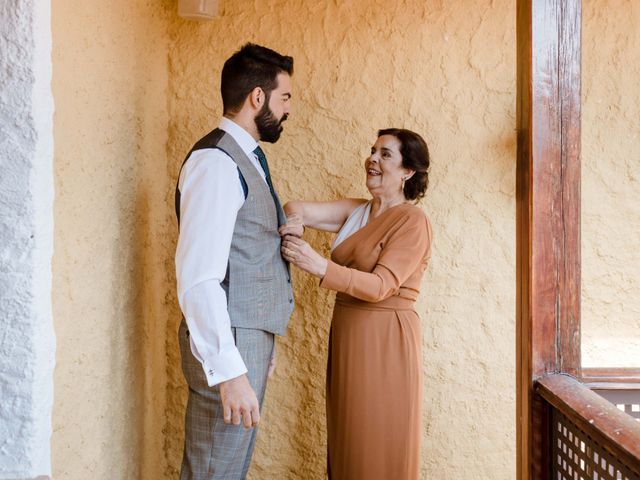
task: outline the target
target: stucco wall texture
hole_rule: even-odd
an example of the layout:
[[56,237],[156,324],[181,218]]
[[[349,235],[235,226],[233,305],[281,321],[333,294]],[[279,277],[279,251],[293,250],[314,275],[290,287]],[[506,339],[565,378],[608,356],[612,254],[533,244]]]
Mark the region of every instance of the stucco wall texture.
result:
[[583,1],[582,163],[582,328],[583,366],[640,367],[640,258],[640,202],[637,195],[640,190],[640,98],[638,87],[640,66],[640,3],[632,0]]
[[[218,84],[222,62],[244,42],[255,41],[295,57],[294,108],[280,143],[266,147],[275,182],[284,200],[366,196],[362,164],[379,127],[398,126],[417,130],[428,140],[433,158],[431,186],[423,205],[436,231],[433,257],[417,307],[423,319],[425,391],[423,479],[512,479],[515,475],[514,349],[515,283],[515,5],[507,0],[350,1],[310,2],[300,0],[220,1],[220,18],[204,24],[179,20],[174,0],[90,2],[59,0],[52,3],[56,202],[53,306],[58,346],[55,386],[53,472],[56,479],[174,479],[179,468],[186,389],[180,370],[176,331],[180,315],[175,296],[173,261],[176,233],[171,194],[181,161],[193,142],[216,125],[221,109]],[[589,0],[584,3],[583,148],[583,335],[585,364],[610,364],[611,352],[633,349],[638,329],[638,243],[640,204],[629,202],[638,186],[638,98],[632,98],[639,67],[638,4],[629,0]],[[327,337],[333,297],[308,276],[295,272],[297,306],[286,337],[278,341],[279,361],[276,376],[269,385],[251,479],[323,479],[325,467],[324,376]],[[308,231],[307,239],[327,254],[329,236]]]
[[[418,306],[424,325],[425,408],[423,477],[443,479],[512,479],[515,471],[514,355],[515,11],[511,1],[306,2],[301,0],[220,3],[220,18],[202,25],[177,19],[173,0],[93,2],[66,0],[53,3],[56,201],[53,306],[59,344],[55,380],[53,459],[55,479],[176,478],[182,446],[182,419],[187,390],[181,375],[176,333],[180,315],[174,293],[173,262],[176,228],[172,210],[173,185],[181,162],[192,143],[215,126],[221,111],[218,81],[223,61],[246,41],[259,42],[295,57],[294,110],[280,143],[266,147],[276,184],[284,200],[366,196],[362,165],[378,128],[396,126],[414,129],[426,137],[434,157],[430,191],[422,206],[433,221],[436,238],[433,257]],[[298,303],[287,337],[278,341],[279,366],[268,390],[251,479],[323,479],[325,468],[324,375],[328,329],[333,295],[318,289],[316,280],[295,273]],[[313,244],[327,253],[329,235],[308,233]]]
[[[277,187],[283,199],[323,199],[368,195],[364,186],[363,163],[379,128],[394,126],[410,128],[425,135],[434,158],[430,190],[422,206],[434,224],[435,243],[418,308],[423,319],[425,391],[423,477],[435,479],[513,479],[515,474],[514,350],[515,222],[515,6],[509,1],[470,0],[458,2],[408,0],[403,2],[371,1],[310,2],[299,0],[273,0],[260,2],[221,2],[221,16],[210,23],[174,22],[170,28],[169,131],[167,176],[175,180],[181,161],[193,142],[215,127],[220,114],[219,77],[223,61],[247,40],[263,44],[295,57],[293,111],[280,142],[265,148]],[[317,281],[297,271],[294,276],[297,305],[286,337],[278,341],[279,367],[268,389],[262,424],[250,479],[322,479],[325,471],[324,382],[327,340],[333,295],[317,288]],[[186,389],[181,377],[175,332],[179,318],[177,309],[167,329],[169,380],[167,427],[167,453],[170,474],[180,465],[182,417],[176,408],[184,402]],[[327,235],[309,232],[306,237],[326,254],[329,240]]]
[[169,207],[164,198],[167,190],[166,160],[168,77],[166,15],[174,2],[121,0],[106,2],[62,0],[53,2],[53,88],[56,105],[54,132],[56,181],[53,304],[56,330],[59,339],[55,383],[53,466],[55,479],[162,479],[164,396],[166,382],[164,344],[167,314],[162,306],[166,295],[173,287],[166,278],[165,259],[171,254],[165,244],[169,228],[164,226]]

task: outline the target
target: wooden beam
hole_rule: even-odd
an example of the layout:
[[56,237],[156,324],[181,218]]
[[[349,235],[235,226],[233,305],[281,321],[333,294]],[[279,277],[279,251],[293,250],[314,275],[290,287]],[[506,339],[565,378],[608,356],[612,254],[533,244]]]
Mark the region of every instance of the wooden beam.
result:
[[565,372],[578,376],[580,371],[580,65],[581,0],[517,0],[517,186],[517,417],[518,479],[523,480],[548,478],[548,451],[544,438],[548,416],[543,403],[537,401],[533,393],[533,381],[546,373]]
[[617,384],[628,384],[635,385],[636,389],[640,383],[640,369],[636,368],[582,368],[581,382],[586,383],[602,384],[604,383]]

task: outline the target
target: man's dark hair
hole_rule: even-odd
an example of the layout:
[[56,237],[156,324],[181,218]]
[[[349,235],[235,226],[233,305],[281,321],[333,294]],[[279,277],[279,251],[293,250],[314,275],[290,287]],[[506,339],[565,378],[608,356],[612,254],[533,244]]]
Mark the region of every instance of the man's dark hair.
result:
[[268,102],[270,94],[277,86],[277,75],[283,72],[293,76],[293,58],[289,56],[284,56],[268,48],[251,43],[247,43],[226,61],[222,70],[221,81],[221,91],[223,103],[223,114],[234,113],[240,110],[246,98],[254,88],[259,87],[264,91]]
[[385,135],[391,135],[397,138],[401,142],[400,152],[402,156],[402,167],[416,171],[410,179],[405,182],[403,193],[406,199],[418,201],[425,196],[428,185],[429,176],[430,158],[428,147],[424,139],[418,134],[409,130],[394,128],[379,130],[378,137]]

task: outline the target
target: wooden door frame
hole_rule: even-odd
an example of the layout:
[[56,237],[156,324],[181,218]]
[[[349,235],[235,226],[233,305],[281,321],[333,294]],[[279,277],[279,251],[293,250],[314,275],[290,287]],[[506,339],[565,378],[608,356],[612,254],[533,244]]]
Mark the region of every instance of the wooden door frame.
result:
[[547,373],[564,372],[580,377],[580,120],[581,0],[517,0],[517,172],[516,178],[517,224],[516,252],[517,256],[517,479],[524,480],[549,478],[549,462],[544,432],[548,421],[548,414],[533,392],[533,381]]

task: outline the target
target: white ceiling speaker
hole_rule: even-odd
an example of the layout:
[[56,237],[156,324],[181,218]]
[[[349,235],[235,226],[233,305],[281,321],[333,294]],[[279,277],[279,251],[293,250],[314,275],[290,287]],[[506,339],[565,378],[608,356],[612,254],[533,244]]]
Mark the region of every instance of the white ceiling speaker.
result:
[[201,21],[213,20],[217,16],[218,6],[218,0],[179,0],[178,5],[178,12],[180,17],[190,20]]

